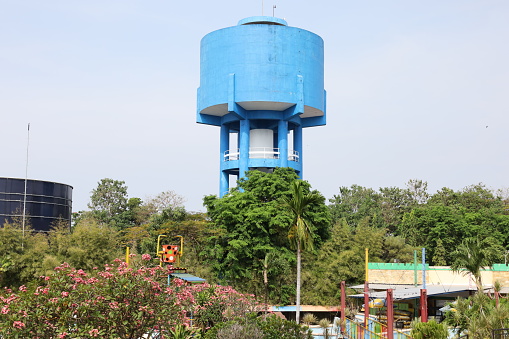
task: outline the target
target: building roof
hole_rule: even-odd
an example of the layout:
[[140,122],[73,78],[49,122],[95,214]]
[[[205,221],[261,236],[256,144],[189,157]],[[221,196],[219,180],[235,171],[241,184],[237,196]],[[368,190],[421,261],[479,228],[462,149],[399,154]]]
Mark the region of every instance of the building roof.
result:
[[206,282],[206,280],[187,273],[171,273],[170,276],[174,278],[178,278],[188,282],[196,283],[201,282]]
[[[401,289],[401,288],[405,289],[414,287],[414,285],[406,284],[392,284],[374,283],[370,283],[369,285],[369,289],[372,290],[378,290],[397,289]],[[358,284],[360,285],[349,286],[349,288],[363,290],[364,288],[364,284]]]
[[[449,294],[472,291],[476,291],[476,288],[471,286],[465,285],[456,285],[452,286],[438,285],[428,285],[426,289],[428,297],[433,296],[445,295]],[[411,288],[404,288],[394,289],[393,294],[394,300],[405,300],[416,299],[420,298],[421,287],[413,287]],[[369,296],[372,300],[373,298],[380,299],[386,298],[386,291],[382,292],[373,292],[369,293]],[[364,298],[364,294],[362,292],[361,294],[349,295],[349,297],[358,298]]]
[[[326,306],[304,305],[300,305],[300,311],[303,312],[338,312],[339,308],[335,306]],[[286,306],[270,306],[270,310],[274,312],[296,312],[296,306],[294,305],[288,305]]]

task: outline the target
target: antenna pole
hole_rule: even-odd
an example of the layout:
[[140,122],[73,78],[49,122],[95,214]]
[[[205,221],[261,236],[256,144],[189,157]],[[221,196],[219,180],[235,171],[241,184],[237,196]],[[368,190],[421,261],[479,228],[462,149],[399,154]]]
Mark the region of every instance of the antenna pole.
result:
[[275,12],[276,5],[273,5],[273,18],[275,16],[274,12]]
[[[24,189],[24,191],[23,210],[22,221],[22,231],[23,238],[24,240],[25,235],[25,231],[26,211],[26,207],[27,187],[28,167],[29,151],[30,130],[30,123],[28,123],[27,138],[26,160],[25,176]],[[23,248],[23,241],[22,242],[22,250]]]

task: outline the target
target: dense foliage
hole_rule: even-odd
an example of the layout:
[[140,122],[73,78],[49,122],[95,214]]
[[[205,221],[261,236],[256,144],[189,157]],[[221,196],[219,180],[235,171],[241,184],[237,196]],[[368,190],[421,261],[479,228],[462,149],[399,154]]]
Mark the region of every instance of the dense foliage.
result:
[[431,320],[427,322],[422,322],[418,321],[416,322],[412,322],[411,328],[412,328],[410,335],[413,339],[448,339],[448,329],[445,323],[437,323],[435,320]]
[[426,247],[430,264],[450,265],[454,263],[453,249],[465,239],[472,237],[492,237],[500,245],[505,248],[509,248],[509,199],[496,194],[481,184],[469,186],[459,191],[454,191],[448,188],[443,188],[431,196],[427,191],[427,183],[416,180],[410,180],[405,189],[397,188],[381,188],[377,191],[355,185],[340,188],[340,194],[331,199],[331,210],[336,222],[343,218],[350,227],[355,228],[362,223],[366,223],[372,227],[385,230],[390,234],[402,237],[409,246]]
[[445,322],[449,325],[457,329],[459,335],[468,334],[469,338],[478,339],[492,338],[492,330],[509,328],[509,304],[507,299],[501,299],[499,304],[489,296],[482,293],[477,293],[466,299],[458,299],[450,305],[451,309],[446,314]]
[[[0,228],[0,285],[15,288],[49,274],[55,266],[65,262],[88,273],[117,257],[122,257],[127,245],[133,253],[150,253],[155,257],[157,237],[164,233],[167,243],[178,244],[177,234],[184,236],[184,254],[181,265],[189,268],[191,273],[213,282],[233,285],[239,291],[262,296],[267,302],[281,304],[295,303],[296,289],[296,251],[292,250],[288,235],[293,219],[292,213],[284,207],[284,198],[291,198],[291,185],[297,178],[293,170],[277,168],[272,174],[252,171],[224,198],[208,195],[204,200],[208,214],[185,211],[183,198],[170,190],[145,199],[129,197],[126,184],[112,179],[102,179],[92,193],[89,211],[76,212],[72,227],[56,223],[52,232],[43,234],[26,231],[24,238],[20,221],[14,220]],[[320,198],[310,208],[306,215],[311,222],[310,234],[315,248],[302,253],[302,304],[336,305],[339,301],[338,281],[345,280],[349,285],[362,282],[364,275],[364,249],[369,248],[370,262],[411,262],[415,248],[426,247],[428,262],[433,265],[449,265],[475,272],[475,267],[503,260],[503,251],[509,247],[509,198],[501,192],[495,193],[481,184],[469,186],[459,191],[444,188],[433,194],[427,192],[427,182],[411,179],[404,188],[393,187],[368,188],[357,185],[339,188],[339,192],[326,204],[325,198],[303,181],[302,194],[316,193]],[[472,252],[470,258],[479,258],[478,263],[461,260],[462,243],[482,239],[482,253],[489,255],[489,261],[484,261]],[[156,257],[152,265],[159,263]]]
[[[166,285],[168,269],[160,267],[147,267],[129,268],[126,263],[116,259],[113,265],[106,265],[104,270],[93,269],[90,273],[72,268],[65,263],[56,268],[54,274],[42,276],[28,286],[21,286],[16,292],[10,289],[4,289],[0,294],[0,337],[7,338],[139,338],[145,335],[157,334],[164,338],[174,338],[171,334],[177,325],[189,326],[191,320],[189,316],[193,314],[194,324],[203,330],[215,324],[262,310],[261,305],[251,296],[241,294],[229,287],[217,286],[205,284],[186,286],[177,278],[171,286]],[[150,256],[144,255],[145,260],[150,260]]]
[[253,315],[243,318],[236,318],[227,322],[218,324],[212,328],[204,335],[204,339],[242,339],[246,338],[255,339],[313,339],[312,334],[308,327],[298,325],[294,322],[282,319],[274,315],[270,315],[261,317],[256,317]]
[[[295,253],[291,250],[288,234],[295,216],[286,208],[282,198],[290,199],[292,182],[298,180],[295,172],[288,168],[276,168],[273,173],[265,173],[258,171],[250,171],[245,179],[239,181],[238,187],[222,198],[211,196],[205,197],[205,202],[211,222],[211,227],[216,233],[210,252],[212,266],[222,281],[244,291],[261,295],[268,295],[269,301],[283,304],[294,302],[295,288]],[[310,236],[318,249],[329,236],[330,218],[324,197],[315,191],[311,191],[310,186],[307,182],[302,182],[300,189],[306,194],[313,193],[317,198],[307,207],[306,216],[309,221]]]

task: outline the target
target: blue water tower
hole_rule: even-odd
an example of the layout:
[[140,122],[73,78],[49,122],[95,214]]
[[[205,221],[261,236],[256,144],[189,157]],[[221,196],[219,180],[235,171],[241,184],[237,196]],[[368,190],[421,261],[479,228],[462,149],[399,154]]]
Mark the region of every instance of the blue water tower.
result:
[[243,177],[246,171],[254,169],[269,172],[278,167],[292,167],[302,179],[303,169],[303,142],[302,129],[306,127],[326,125],[326,94],[324,88],[324,52],[323,41],[318,35],[302,29],[288,26],[285,20],[266,16],[257,16],[240,20],[237,26],[221,29],[208,34],[201,40],[200,85],[198,92],[197,123],[220,126],[220,196],[227,194],[229,187],[229,176]]

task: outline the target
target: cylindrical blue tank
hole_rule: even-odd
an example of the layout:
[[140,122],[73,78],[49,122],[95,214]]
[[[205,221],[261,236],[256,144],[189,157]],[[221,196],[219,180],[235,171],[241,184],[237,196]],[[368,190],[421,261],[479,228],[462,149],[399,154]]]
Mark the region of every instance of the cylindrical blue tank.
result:
[[[236,175],[241,178],[248,169],[255,169],[269,171],[276,167],[293,167],[302,178],[302,128],[326,124],[326,97],[324,87],[324,42],[318,35],[302,29],[288,26],[286,21],[278,18],[262,16],[243,19],[235,26],[222,29],[207,34],[201,42],[200,85],[198,92],[198,101],[197,122],[221,127],[221,144],[220,148],[221,170],[220,196],[228,191],[228,175]],[[236,133],[238,138],[231,138],[231,133]]]
[[[200,113],[208,113],[216,115],[229,113],[227,107],[230,82],[229,77],[234,73],[234,97],[237,104],[248,110],[257,109],[281,111],[295,105],[304,96],[305,114],[311,116],[322,116],[325,108],[324,91],[324,57],[323,40],[318,35],[302,29],[287,26],[285,21],[269,17],[255,17],[240,21],[238,26],[226,28],[208,34],[201,40],[201,53],[199,101]],[[301,80],[304,84],[302,94],[299,88]]]

